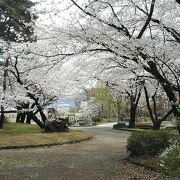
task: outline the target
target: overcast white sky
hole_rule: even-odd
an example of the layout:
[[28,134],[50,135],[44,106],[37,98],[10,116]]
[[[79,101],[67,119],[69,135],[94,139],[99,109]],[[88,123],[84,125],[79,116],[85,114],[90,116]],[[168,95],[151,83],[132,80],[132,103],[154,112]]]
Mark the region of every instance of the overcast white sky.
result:
[[39,17],[37,21],[39,25],[47,26],[56,25],[54,24],[61,26],[64,24],[66,19],[70,18],[71,14],[75,11],[78,9],[77,8],[73,6],[74,7],[71,7],[72,3],[71,4],[70,0],[31,0],[34,2],[38,2],[38,3],[35,7],[35,8],[38,12],[38,15]]

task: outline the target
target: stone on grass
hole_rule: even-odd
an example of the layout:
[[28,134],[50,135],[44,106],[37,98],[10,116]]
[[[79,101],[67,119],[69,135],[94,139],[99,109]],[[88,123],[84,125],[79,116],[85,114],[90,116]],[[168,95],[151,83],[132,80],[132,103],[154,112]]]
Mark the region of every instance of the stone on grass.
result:
[[69,131],[69,129],[65,122],[61,121],[54,120],[52,121],[48,121],[45,126],[45,132],[65,132]]

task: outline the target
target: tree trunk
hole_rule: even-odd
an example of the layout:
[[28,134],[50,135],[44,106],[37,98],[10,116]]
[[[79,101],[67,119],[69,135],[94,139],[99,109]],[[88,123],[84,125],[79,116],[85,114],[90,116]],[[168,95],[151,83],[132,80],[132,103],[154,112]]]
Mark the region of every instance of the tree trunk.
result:
[[18,112],[16,118],[16,123],[20,122],[21,118],[21,113]]
[[44,129],[45,125],[32,113],[34,112],[29,112],[30,116],[31,116],[33,121],[42,129]]
[[[176,98],[173,88],[168,80],[163,77],[158,70],[156,65],[153,61],[149,61],[148,64],[151,70],[151,72],[150,72],[156,79],[161,85],[166,93],[167,96],[169,100],[169,102],[171,102],[175,103],[177,99]],[[172,108],[173,110],[174,116],[178,118],[179,116],[180,118],[180,114],[177,110],[175,106],[175,105],[172,104]]]
[[178,125],[177,124],[177,129],[179,133],[180,136],[180,126]]
[[[171,104],[174,116],[177,118],[177,121],[180,121],[180,111],[179,113],[175,105],[173,104],[176,103],[177,99],[175,95],[174,90],[169,81],[162,76],[158,70],[156,65],[155,62],[151,61],[149,61],[148,64],[151,70],[151,72],[150,72],[157,80],[161,85],[166,93],[167,96],[172,105]],[[177,128],[180,135],[180,126],[177,126]],[[149,72],[148,69],[147,71]]]
[[45,123],[47,119],[42,109],[40,110],[39,111],[39,112],[41,116],[41,118],[44,124],[45,124]]
[[135,128],[135,124],[136,116],[137,106],[136,106],[133,104],[131,104],[130,115],[129,128]]
[[[27,112],[26,122],[27,124],[31,124],[31,120],[33,119],[32,116],[31,112]],[[30,107],[30,109],[33,109],[35,107],[35,103],[33,103]],[[38,111],[32,114],[36,115],[38,112]],[[28,107],[29,109],[29,104]]]
[[117,110],[118,120],[121,120],[121,115],[120,104],[121,103],[117,102]]
[[26,114],[27,113],[22,112],[24,113],[19,114],[21,115],[20,123],[24,123],[25,122]]
[[[137,109],[139,101],[141,94],[142,89],[144,82],[141,82],[140,86],[139,84],[136,84],[135,89],[136,87],[135,92],[134,94],[132,88],[130,92],[126,91],[128,95],[130,98],[130,115],[129,128],[135,128],[136,114],[137,116]],[[139,86],[139,90],[138,88]]]
[[4,108],[5,107],[1,106],[1,110],[0,123],[0,129],[3,129],[5,120],[4,112]]
[[161,122],[157,121],[159,122],[153,122],[153,129],[155,130],[159,130],[160,128]]
[[108,117],[110,123],[111,121],[111,102],[109,102],[108,105]]
[[176,0],[176,1],[180,6],[180,0]]
[[[3,95],[2,100],[6,99],[5,98],[5,94],[4,94],[6,91],[6,84],[8,73],[7,67],[9,66],[9,56],[7,59],[6,57],[4,69],[3,80]],[[4,108],[1,104],[1,112],[0,125],[0,129],[3,129],[4,123],[5,121]]]
[[32,117],[31,113],[28,112],[27,114],[26,121],[27,124],[31,124],[31,121]]

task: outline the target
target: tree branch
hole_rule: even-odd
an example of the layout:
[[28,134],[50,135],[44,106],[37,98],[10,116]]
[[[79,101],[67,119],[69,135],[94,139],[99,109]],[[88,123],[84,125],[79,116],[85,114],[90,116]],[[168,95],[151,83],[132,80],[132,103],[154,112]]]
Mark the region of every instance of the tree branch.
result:
[[176,0],[176,1],[180,6],[180,0]]
[[149,111],[150,116],[152,121],[155,122],[155,119],[154,118],[152,109],[150,105],[149,98],[146,86],[144,86],[145,97],[146,99],[147,107]]
[[171,110],[167,112],[167,113],[164,117],[159,120],[161,122],[166,120],[169,116],[170,115],[173,113],[173,109],[171,109]]
[[[151,17],[150,21],[151,19],[151,21],[160,25],[170,34],[171,34],[176,41],[176,42],[180,43],[180,33],[178,32],[173,28],[167,26],[160,21],[161,20],[155,19]],[[141,8],[138,6],[132,1],[131,1],[136,8],[138,8],[138,9],[149,17],[149,14]],[[180,0],[175,0],[179,2],[176,3],[180,2]]]
[[102,19],[101,19],[89,12],[84,9],[73,0],[70,1],[77,7],[85,14],[89,16],[94,18],[100,22],[109,26],[115,29],[119,32],[121,32],[125,33],[126,36],[130,39],[132,37],[127,30],[127,28],[123,25],[121,23],[121,27],[118,26],[114,24],[108,22]]
[[139,34],[137,38],[138,39],[140,39],[145,31],[151,20],[154,9],[155,4],[155,0],[152,0],[151,4],[150,13],[149,12],[148,17],[146,21]]

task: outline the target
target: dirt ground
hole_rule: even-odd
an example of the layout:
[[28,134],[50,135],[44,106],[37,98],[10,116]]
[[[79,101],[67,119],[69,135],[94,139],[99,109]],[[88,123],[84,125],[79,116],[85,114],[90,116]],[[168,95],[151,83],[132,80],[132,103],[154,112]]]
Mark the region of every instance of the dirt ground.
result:
[[15,150],[0,150],[0,180],[127,180],[135,179],[144,180],[160,180],[164,180],[169,179],[161,174],[149,170],[126,162],[124,159],[126,156],[126,150],[125,148],[127,139],[131,133],[129,132],[113,130],[111,127],[96,127],[88,128],[82,127],[82,129],[86,131],[90,131],[94,133],[94,137],[92,140],[83,142],[76,144],[63,145],[46,148],[23,149]]

